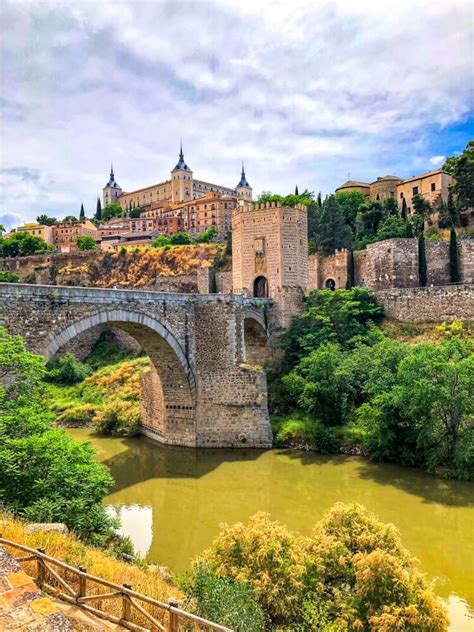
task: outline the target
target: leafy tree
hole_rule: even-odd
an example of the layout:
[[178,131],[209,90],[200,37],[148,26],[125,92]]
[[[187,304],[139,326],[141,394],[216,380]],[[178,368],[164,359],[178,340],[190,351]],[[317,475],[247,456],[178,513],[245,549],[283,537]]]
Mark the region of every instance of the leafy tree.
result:
[[98,222],[101,222],[102,220],[102,207],[101,202],[99,196],[97,199],[96,211],[95,218]]
[[102,209],[101,216],[101,221],[105,222],[115,217],[122,217],[123,211],[119,204],[111,203],[113,204],[108,204]]
[[366,288],[356,287],[350,290],[323,290],[316,292],[311,292],[306,299],[305,308],[302,314],[294,319],[291,326],[282,336],[281,344],[285,352],[283,367],[293,368],[304,356],[325,343],[334,342],[339,344],[344,348],[349,348],[362,340],[370,341],[374,339],[373,324],[382,321],[384,314],[383,307],[378,305],[375,299]]
[[362,230],[366,236],[374,236],[377,232],[379,226],[384,217],[384,211],[382,205],[379,201],[374,201],[366,200],[360,207],[360,214],[362,222]]
[[383,208],[385,212],[388,216],[394,216],[399,217],[399,211],[397,202],[395,197],[389,196],[383,201]]
[[189,245],[193,243],[193,241],[191,237],[185,232],[177,232],[170,236],[170,244],[173,245]]
[[407,236],[413,236],[419,238],[423,234],[424,228],[424,218],[420,214],[416,213],[412,213],[409,218],[407,226]]
[[95,250],[97,246],[95,239],[90,235],[83,235],[85,236],[80,236],[76,238],[76,244],[79,250],[84,251],[88,251]]
[[378,228],[376,236],[376,241],[380,241],[391,238],[402,238],[407,236],[406,226],[402,218],[398,215],[389,215],[381,222]]
[[72,215],[69,215],[63,218],[65,219],[61,220],[66,223],[75,222],[77,222],[78,221],[76,217]]
[[85,213],[83,203],[81,203],[79,218],[80,221],[83,221],[85,218]]
[[162,248],[163,247],[168,246],[171,244],[170,239],[168,236],[164,235],[160,235],[153,239],[151,243],[152,247],[158,248]]
[[344,217],[338,203],[335,195],[330,195],[324,202],[316,217],[315,234],[315,240],[317,247],[323,254],[328,255],[333,254],[336,249],[346,248],[350,246],[352,236],[350,228],[345,222]]
[[68,385],[76,384],[83,381],[91,372],[90,367],[86,364],[78,361],[73,354],[68,353],[50,365],[48,372],[45,377],[47,381],[59,384]]
[[451,282],[456,283],[460,281],[459,265],[458,252],[456,231],[454,227],[452,227],[450,233],[449,259],[450,271],[450,278]]
[[3,224],[0,224],[0,238],[5,231],[6,233],[6,230]]
[[48,251],[48,245],[42,238],[35,236],[23,231],[18,231],[6,238],[0,238],[0,256],[5,257],[25,256],[34,254],[40,252]]
[[0,454],[0,497],[3,504],[15,513],[33,521],[49,522],[54,521],[64,522],[81,537],[98,544],[104,544],[112,535],[116,521],[110,518],[101,502],[113,482],[106,468],[95,461],[93,450],[89,444],[73,442],[61,429],[53,427],[52,416],[46,407],[41,379],[45,372],[44,358],[29,353],[20,337],[11,335],[0,326]]
[[209,243],[215,239],[218,235],[218,232],[216,226],[212,225],[208,230],[204,231],[196,238],[196,242],[199,243]]
[[40,214],[36,219],[39,225],[52,226],[56,225],[58,221],[57,218],[53,217],[49,217],[49,216],[45,214]]
[[141,213],[141,212],[140,208],[130,208],[129,213],[129,217],[132,218],[139,218]]
[[419,279],[419,283],[421,287],[425,287],[427,283],[427,269],[426,250],[424,234],[422,233],[418,239],[418,259]]
[[457,204],[453,189],[453,187],[449,188],[447,203],[446,206],[444,203],[440,205],[439,217],[439,221],[438,221],[440,228],[446,228],[459,227],[461,224],[461,217],[459,208]]
[[426,199],[419,195],[414,195],[412,199],[413,211],[425,219],[428,219],[431,211],[431,207],[430,202]]
[[443,169],[452,175],[454,179],[454,183],[453,188],[456,200],[456,205],[459,210],[463,210],[474,206],[474,140],[470,140],[462,153],[458,156],[448,158],[444,164]]
[[351,230],[355,233],[356,229],[356,219],[361,207],[366,201],[364,194],[359,191],[342,191],[335,194],[336,199],[343,214],[346,223],[350,226]]

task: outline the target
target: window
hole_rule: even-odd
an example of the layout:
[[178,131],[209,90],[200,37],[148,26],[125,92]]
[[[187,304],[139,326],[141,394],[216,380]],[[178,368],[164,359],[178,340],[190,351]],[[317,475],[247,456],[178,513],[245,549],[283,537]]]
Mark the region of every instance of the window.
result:
[[400,192],[400,199],[403,199],[404,197],[404,196],[403,192]]
[[431,183],[431,190],[433,193],[436,189],[436,185],[433,181],[433,183]]
[[413,196],[418,195],[418,190],[419,192],[418,186],[414,187],[413,186],[412,193]]

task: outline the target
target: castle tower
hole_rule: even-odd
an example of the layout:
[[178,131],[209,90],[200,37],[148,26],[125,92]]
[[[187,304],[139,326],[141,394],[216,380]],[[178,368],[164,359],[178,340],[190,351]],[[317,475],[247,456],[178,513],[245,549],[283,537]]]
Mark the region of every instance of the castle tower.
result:
[[184,161],[184,156],[181,142],[180,147],[179,161],[171,173],[172,195],[172,201],[176,203],[193,199],[193,173]]
[[119,204],[119,198],[122,193],[121,187],[117,184],[115,180],[113,168],[113,164],[111,164],[110,178],[108,182],[103,189],[103,205],[114,203]]
[[271,202],[253,204],[240,200],[232,216],[233,291],[258,298],[272,298],[277,308],[275,311],[279,326],[287,326],[294,315],[300,311],[303,297],[308,288],[308,262],[307,209],[301,204],[293,208],[283,206],[279,203]]
[[248,182],[246,178],[244,167],[244,163],[242,161],[242,166],[241,177],[240,181],[237,186],[236,189],[238,199],[241,199],[249,202],[252,201],[252,189]]

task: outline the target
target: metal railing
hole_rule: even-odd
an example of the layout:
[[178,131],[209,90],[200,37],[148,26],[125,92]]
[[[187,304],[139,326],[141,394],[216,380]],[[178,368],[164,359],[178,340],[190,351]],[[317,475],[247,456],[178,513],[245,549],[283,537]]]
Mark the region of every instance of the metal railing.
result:
[[[170,599],[168,604],[152,598],[133,590],[132,586],[127,584],[120,585],[88,573],[86,568],[82,566],[76,568],[46,554],[44,549],[33,549],[1,537],[0,544],[21,551],[27,555],[13,558],[19,563],[28,563],[36,569],[36,574],[30,575],[43,591],[61,600],[74,605],[100,618],[137,632],[148,632],[158,630],[165,632],[179,632],[183,630],[211,630],[219,632],[233,632],[228,628],[178,608],[178,600]],[[107,588],[108,592],[97,592],[99,586]],[[103,607],[112,604],[108,611]],[[112,612],[119,610],[120,616]]]

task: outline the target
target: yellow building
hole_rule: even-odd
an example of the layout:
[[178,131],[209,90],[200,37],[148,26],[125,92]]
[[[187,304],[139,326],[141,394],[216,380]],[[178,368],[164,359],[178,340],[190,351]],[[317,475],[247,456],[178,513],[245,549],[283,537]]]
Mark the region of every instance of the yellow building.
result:
[[360,182],[358,181],[348,180],[334,191],[337,193],[344,192],[359,191],[367,197],[371,196],[370,195],[370,183]]
[[432,208],[436,208],[442,201],[446,202],[448,197],[449,189],[452,183],[452,176],[441,169],[438,169],[404,180],[397,185],[397,200],[400,208],[405,198],[409,214],[413,211],[412,200],[415,195],[420,196],[429,201]]
[[36,237],[42,238],[48,245],[52,245],[54,240],[53,227],[51,226],[41,225],[37,223],[27,223],[17,228],[17,232],[26,232]]

